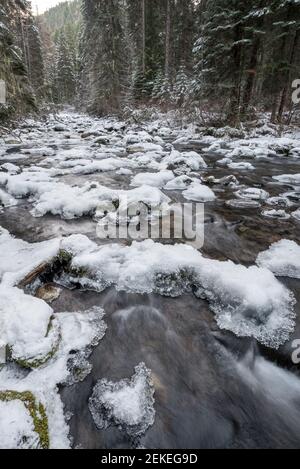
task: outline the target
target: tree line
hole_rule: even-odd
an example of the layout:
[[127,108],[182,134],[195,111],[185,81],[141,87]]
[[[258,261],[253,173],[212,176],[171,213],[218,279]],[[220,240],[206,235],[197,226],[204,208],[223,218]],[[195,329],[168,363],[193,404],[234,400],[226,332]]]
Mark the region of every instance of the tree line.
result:
[[[273,123],[290,122],[297,107],[292,101],[293,82],[300,77],[300,0],[77,0],[59,5],[37,19],[33,18],[27,0],[2,0],[0,12],[0,39],[1,55],[5,60],[1,60],[0,77],[14,76],[9,85],[11,96],[41,97],[59,103],[76,103],[90,112],[100,115],[122,112],[126,107],[152,103],[165,109],[176,108],[190,114],[195,110],[209,114],[216,120],[234,125],[253,116],[259,111],[269,111]],[[16,72],[15,67],[24,67]]]

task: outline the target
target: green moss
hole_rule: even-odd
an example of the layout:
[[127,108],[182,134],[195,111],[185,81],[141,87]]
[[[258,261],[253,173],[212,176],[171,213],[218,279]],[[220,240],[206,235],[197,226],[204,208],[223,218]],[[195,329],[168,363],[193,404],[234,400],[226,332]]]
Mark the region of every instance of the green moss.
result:
[[70,264],[72,260],[72,254],[65,250],[60,250],[58,256],[57,255],[57,260],[62,264],[60,265],[65,266]]
[[39,402],[37,402],[35,397],[30,391],[23,392],[9,391],[5,391],[0,393],[0,401],[5,402],[9,402],[18,400],[22,402],[28,410],[33,421],[35,431],[38,435],[40,440],[40,445],[42,449],[49,449],[50,444],[49,439],[49,433],[48,420],[44,406]]

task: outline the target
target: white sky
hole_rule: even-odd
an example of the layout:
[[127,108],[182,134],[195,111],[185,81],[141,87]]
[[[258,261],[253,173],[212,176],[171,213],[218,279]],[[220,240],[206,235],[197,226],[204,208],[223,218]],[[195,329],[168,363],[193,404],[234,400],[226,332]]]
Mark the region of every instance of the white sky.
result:
[[33,12],[35,15],[38,7],[38,10],[39,14],[43,13],[50,8],[66,0],[31,0]]

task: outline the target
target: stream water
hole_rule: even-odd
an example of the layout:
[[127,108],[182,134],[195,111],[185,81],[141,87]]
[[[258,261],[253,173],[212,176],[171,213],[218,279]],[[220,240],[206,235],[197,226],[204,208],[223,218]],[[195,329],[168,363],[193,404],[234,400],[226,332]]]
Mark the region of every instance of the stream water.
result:
[[[91,355],[92,371],[84,381],[70,386],[61,386],[61,396],[70,418],[70,432],[74,448],[130,448],[133,444],[132,439],[115,425],[101,431],[96,427],[88,407],[88,401],[98,380],[104,378],[114,382],[131,377],[135,366],[143,361],[151,371],[155,390],[155,421],[138,443],[145,448],[300,448],[300,379],[299,368],[291,362],[292,341],[300,337],[300,280],[280,278],[296,296],[296,329],[290,340],[278,350],[269,349],[259,344],[253,339],[240,338],[231,333],[219,329],[207,302],[196,298],[192,293],[173,299],[154,295],[135,295],[110,288],[102,293],[63,289],[60,297],[51,304],[55,312],[82,311],[96,305],[105,309],[106,335]],[[258,254],[280,239],[300,240],[300,223],[292,219],[282,220],[264,217],[257,208],[233,208],[224,203],[234,198],[232,188],[212,186],[217,196],[216,201],[205,204],[205,242],[202,251],[206,257],[221,260],[230,260],[247,266],[254,264]],[[35,219],[30,213],[33,203],[28,199],[23,199],[15,206],[5,208],[0,214],[0,225],[17,237],[30,242],[41,241],[56,237],[80,233],[99,243],[96,234],[96,224],[88,215],[71,221],[50,214]],[[254,160],[254,171],[234,170],[216,165],[221,156],[212,152],[206,153],[200,142],[177,146],[180,151],[194,150],[201,154],[209,167],[200,174],[219,178],[234,174],[242,185],[264,189],[273,197],[295,189],[294,185],[283,185],[273,181],[272,176],[299,173],[299,160],[280,157]],[[52,145],[56,152],[68,149],[80,150],[83,145],[91,144],[91,140],[80,138],[82,132],[94,123],[74,114],[68,123],[69,131],[49,134],[41,128],[40,137],[33,138],[31,147]],[[70,185],[82,185],[86,182],[97,181],[109,188],[128,189],[132,175],[118,175],[115,171],[85,175],[63,175],[56,178]],[[3,154],[0,163],[13,163],[23,168],[37,165],[44,158],[22,155],[22,143],[7,159]],[[167,194],[174,201],[184,202],[181,192],[170,190]]]

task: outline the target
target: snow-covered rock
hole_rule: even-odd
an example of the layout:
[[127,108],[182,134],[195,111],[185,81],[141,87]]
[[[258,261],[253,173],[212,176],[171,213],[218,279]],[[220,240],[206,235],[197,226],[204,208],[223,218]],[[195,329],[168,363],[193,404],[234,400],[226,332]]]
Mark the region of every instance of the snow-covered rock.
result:
[[170,154],[164,158],[162,162],[168,169],[172,170],[193,171],[197,171],[207,168],[207,165],[202,156],[197,153],[193,151],[187,152],[180,152],[173,150]]
[[167,183],[173,179],[174,179],[174,175],[172,171],[164,170],[166,171],[161,171],[157,173],[142,173],[138,174],[133,178],[131,182],[131,186],[136,187],[142,186],[145,185],[151,186],[159,188],[163,188]]
[[263,201],[268,200],[269,196],[268,192],[264,191],[263,189],[253,188],[243,188],[245,189],[241,189],[234,194],[239,198],[255,200],[259,201]]
[[261,267],[266,268],[270,270],[277,276],[282,276],[296,278],[300,279],[300,246],[296,242],[289,240],[284,239],[280,241],[271,245],[269,249],[259,254],[256,263]]
[[273,218],[282,220],[286,220],[290,219],[290,215],[286,212],[283,210],[278,210],[275,209],[271,210],[266,210],[262,211],[262,215],[265,217],[269,218]]
[[207,186],[197,182],[197,183],[193,182],[183,193],[184,198],[191,201],[204,202],[210,202],[214,201],[216,197],[213,191]]
[[294,185],[300,185],[300,174],[289,174],[291,175],[285,174],[286,175],[275,176],[272,178],[279,182],[283,184]]

